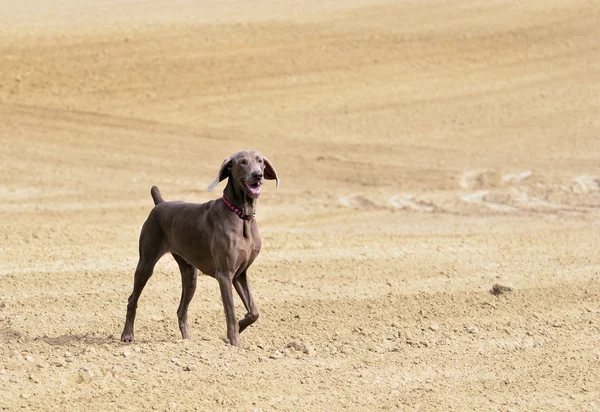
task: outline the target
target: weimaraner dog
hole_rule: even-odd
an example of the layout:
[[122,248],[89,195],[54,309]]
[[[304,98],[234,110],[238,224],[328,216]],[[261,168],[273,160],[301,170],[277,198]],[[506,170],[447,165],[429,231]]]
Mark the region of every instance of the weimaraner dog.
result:
[[[247,270],[260,252],[261,242],[256,221],[254,217],[257,202],[264,180],[275,180],[278,188],[279,182],[276,170],[267,158],[255,151],[241,151],[224,160],[214,181],[208,188],[209,192],[221,181],[228,179],[222,198],[199,204],[177,201],[165,202],[156,186],[152,187],[151,194],[155,204],[142,228],[139,243],[139,260],[135,273],[133,291],[128,300],[126,319],[121,341],[128,343],[134,341],[134,322],[139,297],[159,258],[168,252],[172,254],[179,266],[182,279],[182,293],[177,313],[180,331],[184,340],[189,338],[187,319],[188,306],[195,292],[198,270],[218,280],[226,318],[228,339],[231,345],[240,346],[239,334],[258,319],[258,312],[252,297],[247,277]],[[248,313],[238,323],[236,319],[232,290],[233,284]]]

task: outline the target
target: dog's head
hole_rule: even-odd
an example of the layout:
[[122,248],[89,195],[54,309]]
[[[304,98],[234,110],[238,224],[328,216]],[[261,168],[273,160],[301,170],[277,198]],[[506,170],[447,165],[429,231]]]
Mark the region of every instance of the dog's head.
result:
[[244,190],[250,198],[258,198],[260,194],[262,184],[264,180],[276,180],[276,187],[279,187],[279,179],[276,170],[267,158],[266,158],[256,151],[248,150],[238,152],[224,160],[221,166],[217,177],[208,187],[209,192],[221,181],[227,178],[234,179],[236,184]]

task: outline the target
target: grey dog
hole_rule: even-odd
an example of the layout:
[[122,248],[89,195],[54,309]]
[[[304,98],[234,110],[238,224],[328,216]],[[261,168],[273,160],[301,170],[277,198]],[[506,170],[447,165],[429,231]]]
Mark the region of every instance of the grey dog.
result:
[[[208,188],[209,192],[221,181],[228,179],[222,198],[199,204],[176,201],[165,202],[156,186],[152,187],[151,194],[155,204],[142,228],[139,241],[139,261],[135,271],[133,291],[128,300],[126,319],[121,341],[128,343],[134,341],[134,323],[138,300],[143,289],[153,272],[154,266],[163,255],[170,252],[179,265],[182,281],[182,293],[177,313],[179,326],[183,339],[189,339],[187,319],[188,306],[195,292],[197,280],[197,270],[218,280],[227,323],[227,336],[231,345],[240,346],[239,334],[258,319],[258,312],[251,293],[247,277],[247,270],[260,252],[261,242],[254,214],[264,180],[276,180],[276,187],[280,186],[276,170],[266,157],[255,151],[241,151],[225,159],[214,182]],[[232,284],[239,295],[247,311],[246,316],[237,323],[232,292]]]

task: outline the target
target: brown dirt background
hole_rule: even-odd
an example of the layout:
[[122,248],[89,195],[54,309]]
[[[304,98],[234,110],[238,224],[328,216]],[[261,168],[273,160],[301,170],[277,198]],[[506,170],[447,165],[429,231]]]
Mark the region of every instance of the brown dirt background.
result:
[[[600,410],[600,6],[594,1],[407,1],[207,2],[142,0],[62,1],[59,6],[40,0],[0,5],[0,409],[9,410],[565,410]],[[166,198],[200,202],[217,197],[220,191],[205,193],[223,158],[244,147],[262,151],[278,169],[282,185],[266,184],[259,203],[258,218],[264,249],[249,273],[262,317],[242,337],[243,351],[224,344],[224,318],[216,281],[202,276],[190,312],[192,341],[181,340],[175,314],[180,292],[179,274],[172,258],[161,259],[140,301],[134,345],[119,343],[135,265],[139,230],[152,205],[148,189],[156,183]],[[513,290],[495,297],[489,291],[496,282]]]

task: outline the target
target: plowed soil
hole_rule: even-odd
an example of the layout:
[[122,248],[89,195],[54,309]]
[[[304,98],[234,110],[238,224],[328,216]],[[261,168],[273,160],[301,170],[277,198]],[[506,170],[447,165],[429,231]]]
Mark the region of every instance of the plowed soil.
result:
[[[173,410],[600,410],[600,6],[595,1],[376,1],[236,2],[123,0],[49,2],[38,0],[0,5],[0,410]],[[181,340],[176,315],[181,286],[177,265],[169,255],[160,261],[140,300],[134,344],[119,342],[136,265],[139,231],[152,206],[149,188],[157,184],[166,199],[202,202],[218,197],[223,185],[206,193],[224,157],[247,147],[262,152],[276,166],[282,185],[264,184],[257,215],[264,248],[249,273],[261,319],[241,335],[243,350],[225,343],[225,323],[217,281],[202,276],[189,312],[192,340]],[[238,316],[246,313],[237,299]]]

